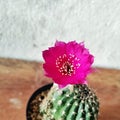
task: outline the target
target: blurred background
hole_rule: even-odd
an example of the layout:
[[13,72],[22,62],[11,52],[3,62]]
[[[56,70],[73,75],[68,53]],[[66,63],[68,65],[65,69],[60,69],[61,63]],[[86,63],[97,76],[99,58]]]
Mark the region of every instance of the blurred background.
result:
[[97,95],[100,100],[100,111],[99,120],[120,120],[120,58],[120,0],[0,0],[0,118],[3,120],[26,120],[26,109],[28,101],[33,92],[44,85],[52,82],[52,80],[46,77],[43,73],[42,64],[43,60],[42,55],[42,51],[47,49],[52,46],[53,46],[56,40],[61,40],[67,42],[73,40],[80,42],[84,41],[86,46],[95,57],[94,66],[99,68],[92,74],[88,76],[89,86],[94,89]]
[[66,41],[75,40],[79,42],[84,41],[86,46],[95,57],[94,67],[95,66],[113,68],[120,69],[120,0],[0,0],[0,58],[13,58],[26,60],[33,61],[43,61],[42,55],[42,51],[53,45],[56,40],[61,40]]

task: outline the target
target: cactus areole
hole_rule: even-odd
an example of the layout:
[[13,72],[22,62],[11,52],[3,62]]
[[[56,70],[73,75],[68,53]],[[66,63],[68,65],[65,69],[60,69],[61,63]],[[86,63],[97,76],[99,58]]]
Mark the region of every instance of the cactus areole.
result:
[[98,120],[99,103],[97,97],[91,88],[88,87],[86,78],[88,74],[92,72],[92,68],[91,66],[94,60],[94,58],[92,54],[90,54],[89,50],[84,46],[84,42],[78,43],[75,41],[71,41],[67,43],[65,42],[60,41],[56,41],[55,45],[47,50],[43,51],[43,57],[45,61],[43,65],[44,71],[45,71],[45,75],[49,77],[53,80],[53,86],[47,96],[43,101],[40,106],[40,114],[43,118],[43,120]]

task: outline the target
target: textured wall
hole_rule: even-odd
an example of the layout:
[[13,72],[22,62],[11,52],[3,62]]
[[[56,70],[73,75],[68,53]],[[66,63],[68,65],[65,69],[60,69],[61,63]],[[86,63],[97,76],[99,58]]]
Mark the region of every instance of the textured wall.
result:
[[95,56],[95,61],[94,65],[99,66],[109,67],[120,68],[120,10],[120,0],[0,0],[0,56],[3,57],[17,58],[31,60],[42,60],[41,51],[45,49],[49,46],[53,45],[56,39],[68,41],[71,40],[83,41],[84,39],[86,45]]

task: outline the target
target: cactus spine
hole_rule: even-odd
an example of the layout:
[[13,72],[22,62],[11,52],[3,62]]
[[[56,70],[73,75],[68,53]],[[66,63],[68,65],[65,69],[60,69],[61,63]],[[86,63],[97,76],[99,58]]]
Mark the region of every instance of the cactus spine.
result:
[[99,104],[98,100],[94,92],[86,85],[81,85],[82,84],[78,85],[72,85],[65,88],[61,90],[54,87],[53,87],[48,95],[48,96],[43,102],[40,106],[40,113],[43,117],[43,120],[97,120],[98,116]]

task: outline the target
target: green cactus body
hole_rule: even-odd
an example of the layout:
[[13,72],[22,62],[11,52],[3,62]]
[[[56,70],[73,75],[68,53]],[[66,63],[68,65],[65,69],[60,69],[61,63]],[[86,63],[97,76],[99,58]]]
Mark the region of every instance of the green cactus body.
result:
[[98,116],[99,103],[97,98],[94,92],[86,85],[74,85],[65,88],[61,90],[60,88],[60,90],[53,87],[48,95],[48,98],[45,100],[43,102],[40,106],[40,113],[43,117],[43,120],[97,120]]

